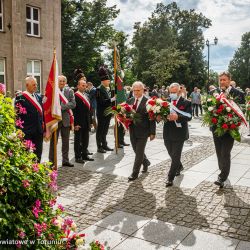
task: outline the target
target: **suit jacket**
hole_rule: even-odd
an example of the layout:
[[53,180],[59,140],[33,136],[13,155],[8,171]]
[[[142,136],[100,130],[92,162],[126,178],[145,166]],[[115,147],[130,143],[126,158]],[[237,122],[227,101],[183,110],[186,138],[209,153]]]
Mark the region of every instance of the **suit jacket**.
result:
[[109,91],[101,84],[101,85],[97,87],[96,92],[97,110],[97,116],[104,116],[105,118],[104,112],[106,108],[111,106],[111,92]]
[[94,87],[89,91],[88,95],[89,95],[90,102],[92,109],[94,109],[95,110],[97,105],[96,98],[96,88]]
[[[229,95],[233,97],[235,102],[239,104],[245,104],[245,93],[233,87],[231,87],[231,89],[229,93]],[[210,95],[213,95],[215,93],[221,93],[221,90],[218,88],[215,89],[209,92]]]
[[[27,135],[42,134],[44,131],[44,125],[43,127],[44,118],[43,114],[41,115],[40,113],[35,107],[24,95],[21,94],[16,97],[15,102],[15,107],[18,103],[27,110],[27,114],[18,114],[17,117],[21,119],[24,122],[23,125],[22,131]],[[40,95],[39,95],[35,93],[34,94],[41,107],[43,107],[42,103],[42,99]]]
[[[148,115],[146,108],[146,103],[148,99],[147,97],[143,96],[143,97],[137,109],[136,113],[139,113],[140,115],[140,120],[138,123],[134,124],[132,123],[129,128],[130,129],[130,133],[137,138],[146,138],[150,136],[151,135],[155,135],[156,133],[156,122],[154,121],[150,121]],[[127,101],[127,102],[129,105],[133,105],[135,101],[135,98],[133,97],[128,100]]]
[[[74,126],[80,125],[81,127],[81,128],[90,130],[91,120],[91,112],[87,105],[85,104],[84,103],[79,97],[75,95],[76,106],[75,107],[73,110],[74,118]],[[87,94],[85,94],[85,97],[87,97]]]
[[[175,122],[180,123],[181,123],[181,127],[177,127],[174,121],[168,121],[164,123],[163,132],[163,136],[164,140],[179,141],[184,141],[188,139],[189,138],[188,121],[189,121],[193,118],[191,117],[189,118],[178,113],[178,120]],[[185,99],[182,97],[180,97],[177,103],[176,107],[182,111],[189,113],[191,116],[192,114],[192,109],[191,102],[186,99]]]
[[76,105],[74,92],[71,88],[67,87],[65,87],[63,91],[64,95],[68,101],[67,105],[61,102],[62,118],[62,123],[64,127],[70,127],[70,116],[68,112],[66,112],[70,109],[74,109]]

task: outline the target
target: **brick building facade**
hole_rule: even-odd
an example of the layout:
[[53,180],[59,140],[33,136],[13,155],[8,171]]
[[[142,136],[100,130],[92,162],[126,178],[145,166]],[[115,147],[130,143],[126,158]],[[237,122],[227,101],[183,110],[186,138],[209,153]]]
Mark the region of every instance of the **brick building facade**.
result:
[[13,94],[16,90],[25,90],[24,80],[27,75],[31,75],[37,78],[40,93],[43,93],[47,80],[53,57],[53,51],[56,47],[57,55],[58,65],[61,72],[61,0],[0,0],[0,82],[5,82],[7,90]]

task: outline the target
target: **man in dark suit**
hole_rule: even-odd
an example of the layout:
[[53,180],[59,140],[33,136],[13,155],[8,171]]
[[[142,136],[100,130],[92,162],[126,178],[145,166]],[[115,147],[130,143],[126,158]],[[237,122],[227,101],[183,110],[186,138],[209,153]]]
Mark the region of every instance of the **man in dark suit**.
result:
[[111,115],[106,116],[105,113],[106,108],[110,107],[112,106],[111,102],[115,101],[115,97],[111,98],[111,93],[109,88],[110,82],[108,69],[104,66],[101,66],[99,70],[99,74],[101,81],[101,85],[97,87],[96,91],[97,111],[97,128],[96,133],[97,151],[100,153],[106,153],[106,151],[112,151],[114,150],[108,147],[106,138],[108,131],[110,123],[111,117]]
[[[41,96],[36,93],[37,89],[37,83],[36,78],[30,76],[25,79],[26,85],[26,91],[24,91],[19,95],[16,98],[15,102],[15,106],[17,110],[17,118],[24,122],[21,127],[18,127],[25,133],[24,140],[31,140],[34,145],[35,143],[35,148],[34,152],[37,156],[39,162],[40,162],[42,153],[43,138],[44,126],[44,117],[43,113],[42,100]],[[19,112],[20,106],[25,108],[26,112]]]
[[[76,105],[74,91],[66,85],[68,79],[64,76],[62,75],[58,77],[58,79],[60,92],[60,98],[62,114],[62,119],[58,124],[57,135],[57,139],[58,141],[59,133],[61,134],[62,144],[62,166],[72,167],[75,165],[71,163],[69,161],[69,147],[70,129],[74,126],[73,122],[74,122],[72,110]],[[52,136],[50,142],[49,157],[49,161],[52,162],[54,161],[54,136]]]
[[180,174],[180,172],[183,168],[181,161],[181,156],[184,143],[185,140],[188,140],[189,136],[188,125],[188,121],[190,121],[192,117],[192,109],[191,102],[183,98],[181,95],[180,85],[177,83],[172,83],[169,88],[170,96],[171,103],[173,106],[168,117],[167,116],[168,121],[164,123],[163,132],[164,143],[170,156],[171,160],[171,166],[168,175],[168,179],[166,183],[166,187],[174,185],[173,184],[174,177]]
[[135,124],[131,124],[129,129],[130,133],[130,138],[133,149],[135,153],[135,158],[132,175],[128,177],[129,182],[137,179],[140,171],[141,165],[143,165],[143,172],[147,172],[150,163],[145,154],[145,149],[148,138],[149,137],[151,141],[155,138],[156,130],[156,125],[155,121],[149,121],[148,114],[146,108],[146,103],[148,98],[144,96],[144,83],[137,81],[132,86],[134,97],[130,98],[127,102],[128,104],[133,105],[133,107],[136,111],[136,113],[140,114],[140,121]]
[[85,92],[87,89],[87,83],[85,79],[81,78],[78,82],[77,86],[77,90],[75,94],[76,107],[73,109],[74,117],[74,124],[75,136],[74,143],[75,161],[78,163],[84,163],[85,159],[87,161],[91,161],[95,160],[91,158],[88,155],[89,136],[89,132],[91,127],[91,107],[88,96]]
[[[229,133],[225,133],[224,135],[220,136],[215,135],[214,130],[215,132],[215,127],[211,128],[213,134],[213,138],[215,146],[218,163],[220,171],[221,171],[216,182],[215,180],[214,184],[218,185],[221,188],[223,188],[225,182],[230,172],[231,160],[231,151],[233,147],[234,141],[234,140]],[[231,77],[230,73],[226,72],[224,72],[219,75],[220,89],[217,89],[218,93],[223,92],[226,96],[228,95],[234,99],[235,103],[242,104],[246,103],[245,102],[245,94],[239,90],[231,86],[230,85]],[[214,90],[213,90],[212,94],[216,91]]]

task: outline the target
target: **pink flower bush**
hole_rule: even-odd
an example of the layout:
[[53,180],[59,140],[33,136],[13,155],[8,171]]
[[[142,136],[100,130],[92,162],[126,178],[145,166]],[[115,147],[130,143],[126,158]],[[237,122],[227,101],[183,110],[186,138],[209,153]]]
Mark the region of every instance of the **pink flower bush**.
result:
[[57,172],[58,171],[54,170],[49,174],[50,180],[49,186],[53,191],[57,191],[58,187],[57,186],[57,181],[56,183],[57,179]]
[[32,165],[33,170],[34,172],[38,172],[39,170],[39,168],[38,163],[36,163]]
[[17,127],[24,128],[23,125],[24,121],[22,121],[19,117],[16,121],[16,123],[15,123]]
[[25,107],[24,107],[19,103],[16,104],[17,113],[20,114],[27,114],[27,111]]
[[30,185],[29,181],[27,180],[22,180],[22,185],[23,183],[24,188],[28,188]]
[[35,218],[38,218],[39,217],[39,213],[42,213],[43,211],[41,208],[41,201],[37,199],[35,203],[35,206],[32,207],[32,213],[34,214]]
[[31,140],[24,140],[24,145],[26,148],[27,149],[32,152],[36,149],[35,146],[34,142],[33,144]]

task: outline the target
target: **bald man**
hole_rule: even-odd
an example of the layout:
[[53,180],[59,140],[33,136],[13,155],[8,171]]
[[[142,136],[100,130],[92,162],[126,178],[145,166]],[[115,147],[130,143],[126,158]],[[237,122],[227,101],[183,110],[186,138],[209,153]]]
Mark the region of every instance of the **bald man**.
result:
[[[36,78],[30,76],[25,79],[26,90],[16,97],[15,105],[17,112],[17,119],[21,120],[23,123],[17,127],[23,131],[25,135],[24,140],[31,140],[35,147],[34,153],[35,153],[37,157],[37,161],[40,162],[42,153],[43,135],[44,130],[42,100],[41,96],[36,93],[37,89],[37,83]],[[25,108],[26,112],[19,113],[19,109],[20,105]]]

